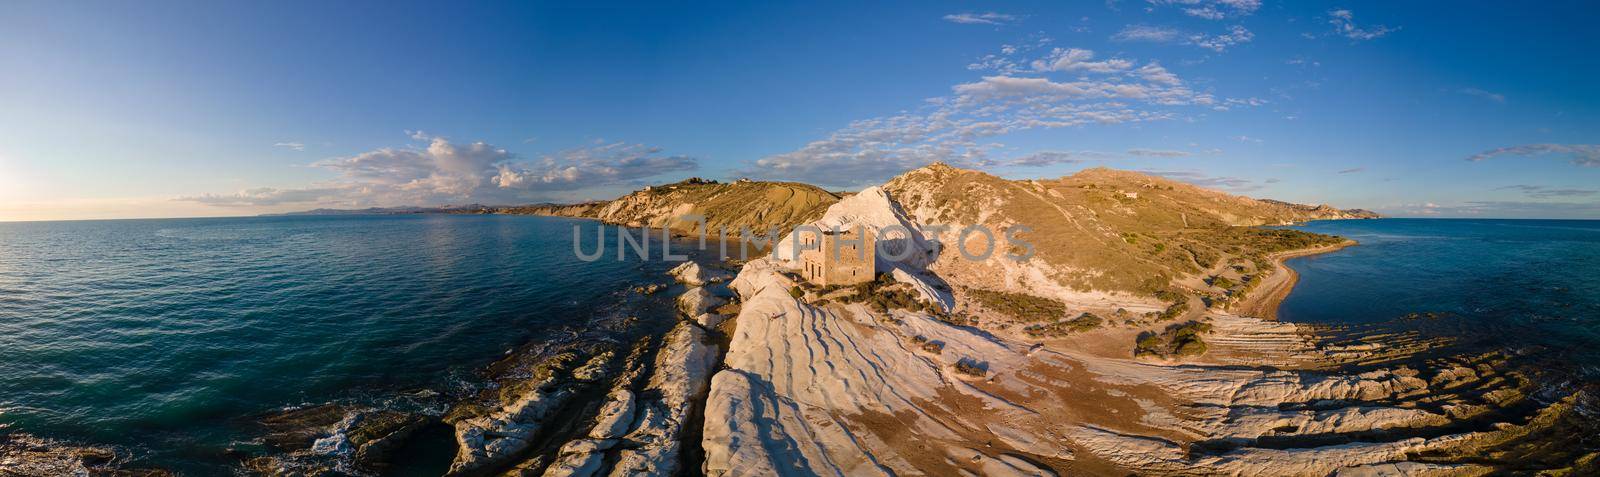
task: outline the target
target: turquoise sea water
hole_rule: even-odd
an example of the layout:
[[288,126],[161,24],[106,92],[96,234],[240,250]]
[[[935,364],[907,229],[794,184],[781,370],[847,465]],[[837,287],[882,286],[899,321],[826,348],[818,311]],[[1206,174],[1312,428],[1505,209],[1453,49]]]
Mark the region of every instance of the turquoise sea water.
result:
[[45,437],[127,447],[145,462],[207,476],[238,461],[225,455],[229,448],[247,447],[249,418],[286,406],[385,398],[425,390],[443,393],[473,385],[473,372],[518,344],[582,333],[585,324],[626,315],[671,320],[668,293],[646,296],[624,291],[633,284],[664,281],[671,262],[616,261],[614,250],[599,262],[583,263],[572,254],[572,225],[583,225],[585,249],[592,251],[596,222],[521,216],[407,216],[293,217],[21,223],[0,223],[0,426]]
[[1412,313],[1434,313],[1449,317],[1460,329],[1492,344],[1540,346],[1557,352],[1583,380],[1600,380],[1600,221],[1383,219],[1312,222],[1298,229],[1354,238],[1361,244],[1328,254],[1291,259],[1286,264],[1300,273],[1300,281],[1278,311],[1282,320],[1331,323],[1368,323],[1392,321]]

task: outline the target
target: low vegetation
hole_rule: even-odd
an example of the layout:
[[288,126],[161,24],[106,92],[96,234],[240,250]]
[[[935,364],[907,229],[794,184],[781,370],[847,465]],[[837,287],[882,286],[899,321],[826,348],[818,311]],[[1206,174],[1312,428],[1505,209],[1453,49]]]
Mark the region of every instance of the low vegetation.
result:
[[1075,318],[1052,323],[1031,325],[1024,328],[1024,332],[1033,337],[1050,337],[1061,336],[1091,330],[1101,326],[1106,321],[1093,313],[1085,313]]
[[943,342],[931,341],[922,335],[918,335],[911,338],[912,343],[924,351],[935,355],[942,354],[944,346]]
[[1147,317],[1154,319],[1156,321],[1169,321],[1180,317],[1186,314],[1189,310],[1189,296],[1184,294],[1168,290],[1164,290],[1155,294],[1157,298],[1171,303],[1167,308],[1159,312],[1153,312],[1147,313]]
[[1202,337],[1212,332],[1213,326],[1209,323],[1192,321],[1186,323],[1170,326],[1160,333],[1146,332],[1139,337],[1134,348],[1134,356],[1139,357],[1183,358],[1203,355],[1208,349]]
[[971,360],[963,358],[954,364],[954,369],[957,373],[980,378],[986,376],[987,372],[984,368]]
[[1067,315],[1067,306],[1060,301],[1026,294],[968,288],[964,288],[965,293],[986,309],[1008,315],[1025,322],[1056,322]]
[[[864,303],[876,313],[885,314],[892,309],[897,309],[935,315],[943,313],[938,305],[919,299],[909,287],[894,281],[888,273],[881,273],[872,281],[852,286],[854,293],[841,297],[840,300],[847,303]],[[837,290],[842,287],[829,286],[824,288],[823,294]]]

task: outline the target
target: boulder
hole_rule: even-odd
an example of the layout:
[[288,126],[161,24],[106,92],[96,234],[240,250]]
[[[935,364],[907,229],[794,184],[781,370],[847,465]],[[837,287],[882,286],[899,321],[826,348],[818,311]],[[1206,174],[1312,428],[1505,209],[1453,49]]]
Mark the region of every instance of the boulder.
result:
[[720,283],[731,278],[731,274],[725,271],[707,266],[703,266],[693,261],[687,261],[667,272],[679,282],[692,286],[702,286],[715,283]]
[[712,310],[726,303],[726,299],[716,295],[713,291],[703,287],[696,287],[688,290],[677,299],[677,309],[686,316],[693,317],[708,313]]

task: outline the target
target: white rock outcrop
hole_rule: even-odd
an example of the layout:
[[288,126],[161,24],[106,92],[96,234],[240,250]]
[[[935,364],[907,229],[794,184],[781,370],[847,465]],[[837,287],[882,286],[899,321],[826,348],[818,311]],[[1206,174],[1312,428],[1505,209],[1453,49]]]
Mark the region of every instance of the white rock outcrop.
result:
[[686,261],[667,272],[677,281],[690,286],[703,286],[715,283],[720,283],[732,278],[732,274],[726,271],[708,266],[705,266],[693,261]]
[[[879,317],[860,304],[815,305],[788,294],[794,283],[786,274],[793,248],[780,243],[773,258],[750,260],[730,283],[742,302],[724,366],[711,380],[702,442],[706,475],[1050,475],[1092,455],[1094,465],[1110,464],[1137,473],[1193,475],[1381,475],[1451,471],[1475,472],[1483,469],[1406,462],[1410,456],[1447,449],[1475,438],[1473,434],[1454,434],[1428,439],[1397,436],[1392,440],[1331,445],[1314,444],[1329,435],[1365,435],[1448,424],[1447,417],[1414,402],[1428,402],[1439,392],[1413,370],[1380,368],[1357,374],[1218,365],[1151,363],[1041,345],[950,324],[920,313],[895,310]],[[1309,357],[1318,349],[1295,326],[1220,315],[1215,340],[1223,347],[1288,361]],[[906,219],[883,192],[871,189],[832,206],[820,225],[861,223],[880,227]],[[926,262],[885,263],[897,281],[911,284],[923,299],[953,306]],[[1189,446],[1207,439],[1237,443],[1239,447],[1208,455]],[[1283,448],[1254,445],[1265,438],[1306,438],[1309,446]],[[1453,383],[1486,377],[1452,371],[1438,381]],[[1515,390],[1505,389],[1485,395],[1514,397]]]
[[619,458],[609,474],[615,476],[652,475],[674,475],[678,470],[683,443],[682,439],[692,406],[705,396],[709,378],[716,363],[719,347],[705,343],[705,332],[687,322],[681,322],[665,337],[655,362],[654,373],[645,388],[645,393],[656,397],[638,401],[634,426],[623,439],[628,443],[619,453]]
[[708,313],[726,303],[726,299],[722,298],[706,287],[692,287],[679,296],[676,302],[678,311],[687,317],[693,317]]
[[[915,270],[924,269],[938,258],[938,250],[919,225],[909,219],[880,187],[869,187],[829,207],[823,218],[807,225],[818,231],[851,230],[859,227],[871,232],[877,241],[876,268],[880,273],[900,267],[908,267]],[[773,248],[771,256],[786,266],[794,268],[799,256],[797,242],[815,232],[795,230],[788,232]]]
[[536,382],[526,386],[527,391],[487,415],[461,420],[454,424],[458,451],[446,475],[473,475],[512,463],[531,443],[537,432],[543,428],[546,420],[572,398],[585,382],[602,377],[606,362],[612,358],[611,353],[602,353],[592,358],[572,374],[577,375],[581,372],[590,379],[581,379],[569,376],[559,367],[549,370]]

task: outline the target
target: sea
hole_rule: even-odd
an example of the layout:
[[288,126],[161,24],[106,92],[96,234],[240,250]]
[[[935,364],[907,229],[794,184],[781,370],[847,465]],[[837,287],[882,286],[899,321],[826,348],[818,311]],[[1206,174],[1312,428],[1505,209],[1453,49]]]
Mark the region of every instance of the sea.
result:
[[1299,273],[1299,281],[1277,311],[1280,320],[1340,325],[1353,324],[1383,325],[1422,321],[1448,325],[1447,331],[1483,346],[1506,346],[1542,350],[1557,358],[1547,362],[1575,380],[1591,385],[1600,383],[1600,220],[1377,219],[1317,221],[1292,228],[1354,239],[1359,244],[1335,252],[1289,259],[1285,264]]
[[[630,289],[645,283],[663,283],[672,262],[608,252],[595,262],[581,261],[573,251],[574,227],[582,232],[584,252],[593,251],[595,236],[603,231],[614,248],[617,229],[581,219],[503,215],[395,215],[391,216],[325,216],[0,223],[0,432],[19,432],[66,442],[116,446],[134,456],[136,463],[201,475],[231,474],[241,456],[260,451],[260,435],[251,423],[274,411],[333,402],[406,405],[410,396],[461,395],[482,384],[476,372],[520,345],[580,337],[603,321],[625,319],[671,323],[671,291],[645,296]],[[1359,246],[1289,261],[1301,281],[1279,309],[1283,320],[1341,325],[1401,322],[1417,315],[1448,316],[1464,331],[1493,336],[1506,344],[1548,347],[1568,354],[1576,379],[1598,380],[1594,367],[1600,360],[1600,221],[1382,219],[1314,222],[1296,228],[1354,238]]]
[[[599,321],[625,319],[669,324],[673,319],[671,292],[643,295],[631,289],[645,283],[671,283],[665,272],[677,263],[661,260],[660,237],[654,234],[651,260],[641,260],[632,249],[620,260],[615,251],[617,228],[586,220],[509,215],[394,215],[386,216],[318,216],[0,223],[0,432],[19,432],[65,442],[116,446],[138,462],[195,475],[228,475],[243,456],[260,451],[259,416],[279,410],[329,403],[424,406],[437,400],[407,398],[470,393],[485,381],[475,373],[514,348],[532,342],[573,339]],[[610,243],[601,259],[585,262],[573,252],[574,228],[581,230],[584,253],[593,252],[601,232]]]

